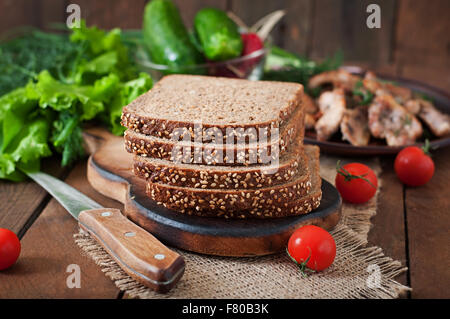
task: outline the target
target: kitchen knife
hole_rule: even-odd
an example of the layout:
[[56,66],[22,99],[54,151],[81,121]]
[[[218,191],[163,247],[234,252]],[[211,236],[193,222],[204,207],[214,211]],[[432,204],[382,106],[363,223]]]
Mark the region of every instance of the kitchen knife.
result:
[[74,188],[52,176],[41,172],[25,172],[28,176],[41,186],[57,200],[78,222],[80,227],[94,238],[120,266],[123,270],[135,280],[152,289],[159,292],[167,292],[174,286],[183,275],[185,267],[184,259],[180,255],[166,247],[153,236],[129,220],[117,209],[105,208]]

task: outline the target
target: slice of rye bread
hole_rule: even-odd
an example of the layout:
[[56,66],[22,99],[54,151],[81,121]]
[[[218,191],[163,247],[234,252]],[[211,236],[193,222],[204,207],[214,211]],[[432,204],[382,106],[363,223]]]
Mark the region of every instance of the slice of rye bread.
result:
[[307,145],[304,149],[308,159],[308,168],[309,180],[305,182],[302,176],[300,181],[295,178],[290,182],[276,186],[254,190],[218,190],[186,188],[148,182],[146,190],[148,196],[165,207],[185,214],[209,217],[242,218],[252,217],[257,218],[268,218],[290,216],[308,213],[320,205],[321,197],[321,179],[319,173],[319,147]]
[[188,130],[192,135],[193,140],[198,136],[204,136],[215,130],[220,130],[225,137],[229,128],[255,128],[258,133],[260,128],[269,131],[273,127],[280,127],[289,119],[296,108],[300,105],[303,94],[303,86],[296,83],[265,81],[254,81],[206,76],[180,75],[169,75],[164,77],[150,90],[123,108],[122,119],[122,125],[136,132],[147,135],[165,138],[171,138],[174,130],[179,128]]
[[173,141],[169,139],[145,135],[129,129],[124,133],[125,148],[128,152],[145,157],[157,158],[171,161],[178,164],[193,164],[233,166],[267,164],[276,162],[279,157],[291,147],[288,146],[298,139],[300,144],[303,144],[304,130],[304,112],[298,110],[294,114],[290,121],[282,127],[279,133],[279,138],[264,138],[263,142],[249,142],[227,145],[229,144],[201,143],[178,141]]
[[176,164],[170,161],[139,156],[135,154],[133,164],[133,168],[135,175],[154,183],[159,182],[169,185],[194,188],[209,189],[254,189],[278,185],[289,181],[301,170],[304,172],[305,180],[308,178],[306,160],[302,144],[297,147],[293,147],[282,155],[278,165],[265,165],[241,167],[235,166],[216,166],[185,164]]

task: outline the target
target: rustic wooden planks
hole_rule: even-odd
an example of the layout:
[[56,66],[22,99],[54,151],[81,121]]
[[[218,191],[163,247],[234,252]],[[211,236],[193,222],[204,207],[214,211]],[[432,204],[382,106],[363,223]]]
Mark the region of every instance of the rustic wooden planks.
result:
[[13,30],[19,27],[28,26],[38,26],[38,22],[40,18],[39,4],[36,0],[31,2],[26,0],[2,0],[0,3],[0,10],[1,14],[0,25],[0,35],[4,35],[5,32]]
[[[393,166],[393,157],[381,159],[382,172],[380,176],[382,183],[377,204],[377,214],[370,220],[373,226],[369,233],[368,238],[369,243],[381,247],[386,255],[401,262],[403,266],[408,266],[407,252],[405,230],[405,223],[403,195],[403,186],[397,179]],[[395,279],[405,285],[409,285],[408,277],[408,273],[403,273]]]
[[146,0],[135,0],[131,1],[123,0],[97,1],[85,0],[79,0],[75,2],[80,6],[82,19],[85,19],[88,26],[96,25],[101,28],[110,29],[114,28],[135,29],[140,29],[142,24],[144,8],[146,3]]
[[450,2],[445,0],[423,1],[401,0],[399,4],[398,22],[396,42],[396,57],[398,61],[404,64],[443,66],[450,67],[449,52],[449,43],[450,21],[448,17],[450,10]]
[[399,5],[397,23],[396,43],[394,52],[396,61],[401,71],[402,77],[412,78],[439,87],[448,92],[450,88],[450,35],[450,20],[447,15],[450,11],[450,2],[445,0],[425,1],[400,0]]
[[423,186],[415,188],[407,187],[405,191],[405,201],[410,274],[413,290],[410,295],[414,298],[449,298],[450,276],[449,262],[450,258],[450,247],[449,243],[450,233],[450,199],[449,195],[450,185],[450,148],[434,152],[435,174],[429,183]]
[[[354,60],[362,62],[369,62],[373,67],[391,61],[392,41],[393,33],[395,29],[394,23],[395,9],[395,1],[386,0],[372,1],[366,0],[362,1],[356,0],[319,0],[314,2],[314,15],[312,29],[311,57],[322,58],[330,56],[340,49],[343,51],[345,60]],[[372,3],[377,3],[381,9],[381,29],[369,29],[366,24],[366,20],[369,14],[366,11],[367,6]]]
[[[75,243],[72,235],[78,231],[77,223],[56,200],[52,199],[32,226],[21,240],[22,250],[18,263],[8,270],[0,272],[0,280],[2,288],[0,292],[0,298],[115,298],[119,297],[119,291],[110,279],[105,276],[97,265],[88,257],[82,256],[81,251]],[[119,203],[105,198],[92,189],[86,179],[86,162],[76,166],[65,181],[105,206],[115,208],[122,208]],[[71,264],[76,264],[80,266],[81,274],[81,288],[69,289],[66,284],[67,277],[71,274],[66,272],[67,266]]]
[[283,48],[289,51],[305,56],[309,56],[311,49],[313,31],[312,24],[315,5],[315,1],[311,0],[284,0],[284,9],[286,9],[286,15],[281,22],[282,24],[284,34],[283,41]]
[[[31,181],[27,181],[20,183],[13,183],[6,181],[0,180],[0,228],[6,228],[15,232],[19,237],[23,236],[28,226],[32,224],[34,220],[40,213],[50,198],[42,188]],[[48,173],[58,177],[63,176],[67,170],[59,166],[60,159],[56,157],[42,160],[42,169]]]
[[68,13],[66,13],[66,9],[68,4],[72,2],[64,0],[38,0],[40,8],[39,7],[40,12],[39,21],[39,27],[45,30],[51,29],[51,24],[56,23],[65,23]]

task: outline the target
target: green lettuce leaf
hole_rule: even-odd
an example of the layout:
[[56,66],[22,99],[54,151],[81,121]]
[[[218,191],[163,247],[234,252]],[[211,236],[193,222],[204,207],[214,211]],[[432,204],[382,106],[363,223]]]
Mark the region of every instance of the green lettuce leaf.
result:
[[19,169],[38,170],[40,166],[40,159],[51,155],[52,153],[48,144],[48,138],[50,130],[48,121],[41,116],[23,123],[25,124],[10,143],[3,150],[0,154],[0,178],[15,181],[23,180],[25,176],[17,170]]
[[38,75],[36,83],[27,85],[27,93],[30,98],[37,96],[39,99],[39,106],[44,109],[51,108],[56,111],[68,111],[78,117],[81,121],[86,120],[91,120],[98,114],[104,110],[104,104],[110,101],[117,89],[119,81],[118,75],[110,74],[97,80],[93,85],[80,86],[75,84],[65,84],[53,78],[47,71],[43,71]]
[[[10,53],[20,52],[19,47],[27,48],[29,57],[34,57],[37,62],[46,57],[46,53],[56,44],[62,48],[48,54],[57,62],[55,66],[43,68],[42,65],[52,65],[46,62],[39,67],[33,68],[25,62],[31,59],[24,57],[19,66],[28,76],[23,78],[20,85],[24,85],[0,97],[0,179],[19,181],[27,177],[21,171],[39,170],[41,159],[51,155],[53,150],[62,155],[61,165],[67,165],[84,156],[85,152],[83,147],[82,128],[87,121],[97,121],[107,125],[114,134],[121,135],[125,130],[120,124],[122,108],[136,98],[150,89],[153,84],[149,74],[138,74],[137,69],[130,56],[128,48],[121,39],[121,31],[117,29],[106,31],[93,27],[88,28],[83,21],[80,29],[73,29],[70,38],[53,36],[34,38],[34,44],[44,44],[38,46],[30,46],[18,43]],[[0,46],[0,55],[6,47]],[[11,61],[0,65],[8,67]],[[48,46],[41,41],[49,41]],[[24,38],[19,41],[29,41]],[[40,50],[33,51],[35,47]]]
[[112,133],[116,135],[123,135],[125,128],[119,123],[121,122],[122,108],[130,103],[139,96],[148,91],[152,86],[152,79],[148,74],[144,73],[140,73],[138,78],[124,83],[120,85],[120,89],[113,99],[112,102],[107,105],[107,113],[109,116],[106,121],[109,125]]
[[2,128],[1,141],[1,150],[4,151],[14,138],[22,129],[30,113],[37,109],[37,100],[26,98],[26,90],[23,88],[19,88],[1,97],[0,98],[0,124]]
[[118,52],[112,51],[103,54],[94,59],[90,61],[81,62],[73,76],[74,82],[79,84],[89,82],[91,82],[91,79],[99,75],[104,75],[110,73],[115,72],[115,68],[118,62],[117,53]]
[[[104,69],[107,65],[112,71],[118,75],[121,81],[127,81],[136,77],[137,70],[135,66],[131,61],[128,49],[121,40],[121,30],[116,28],[108,32],[101,30],[96,27],[86,27],[85,22],[81,21],[80,28],[73,29],[73,32],[70,38],[71,41],[87,47],[87,58],[91,59],[102,57],[101,61],[97,61],[90,66],[92,72],[94,69],[96,73],[100,72],[100,67]],[[116,63],[113,64],[113,59],[112,51],[115,55]],[[107,56],[101,56],[106,53],[110,54]]]

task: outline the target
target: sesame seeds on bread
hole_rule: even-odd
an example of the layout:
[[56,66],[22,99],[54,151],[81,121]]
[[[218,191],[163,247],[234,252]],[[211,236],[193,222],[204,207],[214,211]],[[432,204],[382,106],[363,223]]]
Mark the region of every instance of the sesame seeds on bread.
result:
[[303,147],[301,145],[297,147],[293,147],[280,158],[278,165],[269,165],[247,166],[242,167],[236,166],[217,166],[186,164],[176,164],[171,161],[139,156],[134,156],[133,168],[135,175],[154,183],[158,182],[173,186],[207,189],[254,189],[282,184],[291,180],[301,170],[306,177],[307,173],[306,165],[307,160],[303,151]]
[[319,147],[303,145],[305,109],[302,103],[303,86],[293,83],[257,81],[189,75],[171,75],[163,78],[148,92],[123,108],[122,123],[127,129],[124,137],[126,150],[133,154],[133,172],[139,177],[146,179],[146,193],[151,199],[173,211],[189,215],[226,218],[271,218],[292,216],[309,213],[320,205],[322,196],[319,169]]
[[308,177],[305,181],[305,176],[297,174],[290,182],[270,187],[253,190],[244,189],[238,190],[226,190],[200,189],[172,186],[167,184],[147,182],[147,195],[161,205],[173,210],[191,215],[210,217],[239,218],[268,218],[292,216],[307,213],[319,206],[321,198],[321,181],[319,173],[319,147],[307,145],[304,150],[308,160]]
[[294,113],[292,117],[280,130],[278,138],[265,138],[260,141],[248,143],[248,139],[245,143],[236,144],[198,143],[190,141],[186,142],[146,135],[129,129],[124,133],[125,147],[128,152],[145,157],[157,158],[172,161],[176,163],[182,163],[210,165],[222,165],[227,166],[259,164],[267,164],[275,160],[289,149],[289,145],[297,139],[299,145],[303,144],[304,130],[304,112],[300,109]]
[[149,91],[139,97],[123,108],[122,125],[138,133],[165,138],[171,138],[173,130],[180,128],[187,129],[194,133],[195,124],[201,123],[202,136],[208,128],[220,129],[225,136],[227,128],[252,128],[256,129],[278,127],[282,126],[298,106],[303,94],[303,86],[295,83],[264,81],[254,81],[206,76],[178,75],[168,75],[163,78]]

